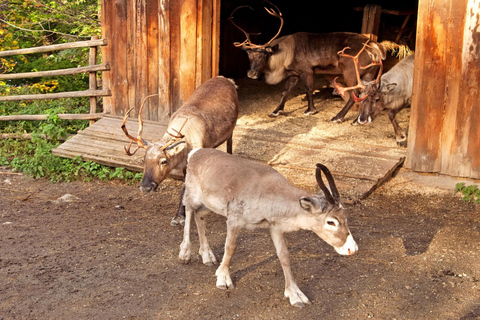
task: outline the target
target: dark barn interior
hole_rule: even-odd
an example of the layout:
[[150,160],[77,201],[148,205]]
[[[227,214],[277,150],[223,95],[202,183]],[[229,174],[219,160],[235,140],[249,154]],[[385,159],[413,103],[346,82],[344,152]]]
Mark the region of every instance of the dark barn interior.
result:
[[[277,0],[271,2],[281,10],[284,20],[284,25],[279,37],[297,32],[327,33],[332,32],[352,32],[361,33],[362,29],[363,13],[362,9],[367,5],[380,5],[383,11],[381,15],[378,33],[378,41],[386,40],[395,41],[401,31],[401,35],[397,43],[406,45],[414,51],[415,45],[415,31],[417,16],[413,13],[402,30],[402,27],[407,17],[407,13],[416,12],[418,8],[418,0],[411,0],[399,2],[383,1],[374,2],[370,1],[307,1],[303,0],[299,1]],[[220,74],[234,78],[240,78],[245,77],[248,66],[248,57],[241,49],[234,47],[233,42],[246,40],[244,34],[234,26],[228,19],[236,7],[248,5],[253,9],[243,8],[236,11],[234,15],[236,23],[251,34],[251,41],[257,44],[264,44],[277,33],[279,25],[279,19],[271,16],[262,8],[265,6],[269,7],[268,2],[256,0],[238,0],[234,1],[222,1],[221,7]],[[398,11],[400,15],[393,14],[388,11]]]

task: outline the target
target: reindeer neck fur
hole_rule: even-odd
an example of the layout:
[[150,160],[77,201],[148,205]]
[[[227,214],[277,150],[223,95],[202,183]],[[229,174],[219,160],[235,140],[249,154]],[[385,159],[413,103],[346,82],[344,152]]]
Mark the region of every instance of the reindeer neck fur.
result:
[[268,62],[268,69],[265,74],[266,83],[274,85],[282,81],[286,76],[286,72],[287,68],[292,62],[294,58],[294,37],[290,35],[279,38],[272,42],[271,46],[279,45],[277,52],[271,55]]
[[168,128],[161,140],[164,143],[166,143],[172,139],[172,135],[176,135],[178,130],[179,132],[181,128],[181,133],[184,137],[183,139],[186,141],[188,150],[187,153],[194,148],[199,148],[203,147],[205,136],[204,138],[205,132],[203,123],[198,121],[198,120],[195,116],[189,115],[185,116],[177,114],[176,116],[172,118],[168,126]]

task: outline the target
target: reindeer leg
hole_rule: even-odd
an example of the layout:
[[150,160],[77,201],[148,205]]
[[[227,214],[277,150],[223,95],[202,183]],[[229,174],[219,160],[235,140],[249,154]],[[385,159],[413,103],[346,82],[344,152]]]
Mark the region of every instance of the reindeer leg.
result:
[[345,116],[354,104],[355,102],[350,93],[350,97],[349,99],[345,105],[339,113],[331,119],[331,122],[339,123],[343,122]]
[[211,249],[205,234],[206,226],[204,217],[211,211],[205,210],[197,211],[195,215],[195,220],[197,227],[199,238],[200,247],[199,250],[199,254],[201,255],[203,264],[210,266],[217,264],[217,261],[214,254]]
[[184,228],[184,233],[183,240],[180,246],[180,250],[179,257],[182,263],[186,264],[190,262],[191,258],[191,246],[190,233],[191,219],[193,214],[193,210],[191,208],[187,208],[186,212],[186,216]]
[[306,115],[313,115],[319,112],[315,109],[313,101],[313,85],[314,87],[313,71],[311,72],[304,72],[301,76],[301,78],[304,84],[306,90],[306,94],[308,102],[308,107],[306,111],[303,113]]
[[285,281],[285,290],[284,294],[286,298],[289,298],[290,303],[294,306],[299,307],[303,307],[307,304],[311,304],[310,300],[306,296],[298,287],[293,277],[290,266],[289,252],[287,246],[285,238],[283,232],[280,231],[274,228],[270,228],[270,233],[276,249],[277,255],[279,259],[284,273]]
[[402,107],[394,109],[389,110],[388,115],[389,119],[391,122],[393,126],[395,133],[397,145],[403,147],[407,147],[407,135],[405,130],[400,127],[396,119],[395,118],[398,112],[402,110],[405,106],[402,106]]
[[227,235],[225,245],[225,250],[223,258],[221,263],[216,272],[217,279],[216,286],[221,289],[234,289],[234,286],[230,276],[229,267],[232,256],[236,250],[237,244],[237,239],[241,231],[241,227],[237,226],[233,226],[229,224],[227,219]]
[[233,150],[233,136],[230,136],[227,140],[227,153],[232,154]]
[[291,91],[295,86],[300,78],[297,76],[291,76],[287,79],[282,96],[280,102],[276,108],[269,116],[272,117],[276,117],[281,114],[283,113],[284,106],[287,98]]
[[186,224],[185,223],[185,207],[183,204],[183,198],[185,191],[185,186],[183,186],[180,195],[180,201],[178,209],[176,214],[172,219],[170,224],[172,225],[170,226],[176,226],[180,223],[182,225]]

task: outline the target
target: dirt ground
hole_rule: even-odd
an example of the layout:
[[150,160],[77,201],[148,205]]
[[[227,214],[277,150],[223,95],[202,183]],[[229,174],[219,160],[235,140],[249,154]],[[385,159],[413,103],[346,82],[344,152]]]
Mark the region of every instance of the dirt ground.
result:
[[[166,179],[155,193],[147,194],[139,193],[138,186],[117,182],[92,181],[53,184],[43,179],[34,180],[0,167],[0,319],[480,319],[480,209],[478,205],[462,202],[453,190],[424,185],[408,178],[404,169],[366,199],[347,207],[350,228],[360,250],[353,256],[341,256],[311,232],[301,231],[287,235],[291,256],[293,273],[300,288],[313,303],[300,310],[283,298],[284,282],[283,273],[267,230],[243,231],[231,268],[236,289],[225,291],[215,288],[215,267],[204,266],[197,256],[186,266],[177,260],[183,229],[169,226],[177,207],[182,181]],[[393,131],[387,122],[359,128],[348,123],[334,125],[327,122],[330,116],[339,110],[344,102],[325,93],[317,94],[315,100],[320,113],[310,117],[303,116],[303,94],[295,95],[287,104],[287,110],[293,111],[286,117],[270,119],[265,116],[274,108],[279,96],[266,100],[255,95],[243,98],[255,85],[240,83],[239,91],[242,103],[241,124],[273,126],[290,121],[298,131],[302,124],[312,130],[343,128],[361,139],[380,132],[379,143],[394,146]],[[225,218],[211,215],[207,224],[209,241],[218,259],[222,256],[225,237]],[[193,229],[194,250],[198,250],[198,239]],[[67,193],[74,196],[66,201],[59,199]],[[277,94],[279,87],[271,87],[270,91]],[[248,106],[259,99],[253,110]]]

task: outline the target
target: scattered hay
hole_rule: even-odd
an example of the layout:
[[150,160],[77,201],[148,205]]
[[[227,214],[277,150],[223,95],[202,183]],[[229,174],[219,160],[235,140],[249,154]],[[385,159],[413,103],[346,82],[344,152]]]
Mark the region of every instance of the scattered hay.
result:
[[414,53],[414,51],[410,49],[407,45],[394,43],[396,42],[386,40],[381,42],[381,45],[383,45],[387,51],[391,51],[392,55],[398,58],[399,59],[403,59],[410,55]]

